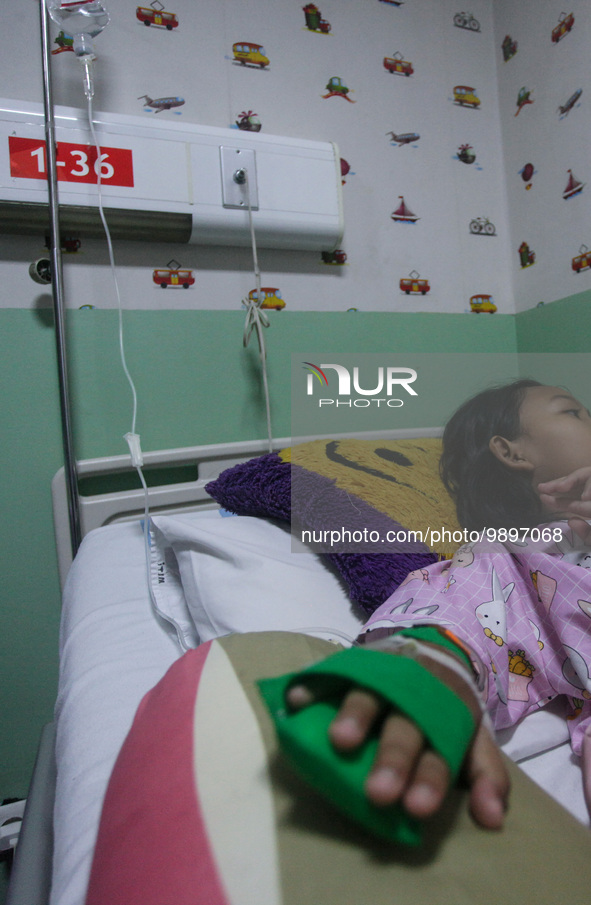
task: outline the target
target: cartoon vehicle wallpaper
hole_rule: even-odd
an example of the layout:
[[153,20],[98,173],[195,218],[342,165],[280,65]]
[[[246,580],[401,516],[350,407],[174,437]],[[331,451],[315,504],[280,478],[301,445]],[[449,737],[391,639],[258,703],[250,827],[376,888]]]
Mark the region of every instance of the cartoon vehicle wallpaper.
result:
[[466,143],[461,145],[458,149],[457,154],[457,158],[463,163],[469,165],[474,163],[476,159],[476,153],[471,145]]
[[404,222],[413,223],[420,219],[406,204],[404,198],[401,194],[399,197],[400,203],[396,209],[391,214],[391,219],[398,222]]
[[515,114],[516,117],[523,108],[523,107],[534,102],[531,97],[532,91],[526,87],[522,87],[519,91],[516,103],[518,108]]
[[355,103],[348,95],[351,89],[350,89],[343,83],[342,78],[334,76],[330,78],[326,86],[327,94],[321,96],[324,98],[328,98],[334,96],[342,97],[351,103]]
[[408,144],[418,142],[420,139],[420,134],[415,132],[403,133],[397,133],[390,131],[384,134],[390,136],[391,143],[401,146]]
[[145,100],[144,107],[151,108],[157,113],[184,105],[185,101],[182,97],[164,97],[153,99],[147,95],[144,95],[137,98]]
[[454,15],[453,22],[456,27],[463,28],[471,31],[478,32],[480,31],[480,24],[471,13],[459,12]]
[[411,271],[408,277],[400,279],[399,284],[400,289],[407,295],[416,294],[426,295],[431,289],[428,279],[420,278],[418,271]]
[[192,270],[171,266],[179,263],[175,261],[169,261],[169,268],[155,269],[153,272],[153,282],[161,288],[165,289],[169,287],[180,287],[187,289],[195,283],[195,279]]
[[506,35],[502,43],[502,47],[503,59],[506,62],[512,58],[517,52],[518,46],[518,42],[514,40],[508,35]]
[[563,105],[559,105],[557,112],[559,112],[561,116],[566,116],[574,107],[576,105],[582,94],[582,89],[577,89],[568,99]]
[[384,57],[383,64],[385,70],[393,74],[403,75],[409,77],[414,71],[411,62],[404,60],[399,52],[395,52],[392,57]]
[[570,169],[568,171],[568,178],[566,186],[562,194],[563,199],[567,200],[572,197],[582,192],[585,184],[576,178]]
[[531,266],[535,263],[535,252],[531,251],[528,245],[524,240],[519,247],[518,252],[520,260],[521,267],[523,268]]
[[313,3],[309,3],[301,9],[303,9],[305,16],[306,28],[311,31],[319,32],[327,35],[331,29],[331,25],[327,20],[323,19],[320,10]]
[[234,61],[239,63],[244,66],[248,65],[253,66],[257,66],[262,69],[268,66],[270,61],[266,54],[265,48],[259,44],[248,42],[236,42],[233,46]]
[[256,289],[251,290],[248,295],[248,298],[252,301],[259,301],[259,307],[262,309],[274,309],[278,311],[283,309],[285,306],[285,302],[282,297],[279,289],[272,287],[261,287],[260,291],[262,298],[258,300]]
[[341,249],[337,249],[333,251],[325,251],[321,253],[321,258],[323,263],[333,265],[345,265],[347,258],[347,254]]
[[173,13],[165,11],[161,3],[152,3],[151,8],[138,6],[136,10],[136,18],[146,26],[153,25],[163,27],[167,30],[171,31],[179,25],[177,16]]
[[55,39],[55,43],[58,45],[57,49],[54,49],[50,52],[54,55],[64,52],[73,51],[73,37],[67,34],[62,29]]
[[531,162],[527,162],[523,167],[520,172],[521,177],[524,183],[526,183],[525,188],[527,190],[531,189],[531,180],[536,172],[534,166]]
[[[80,248],[82,243],[80,238],[71,236],[60,236],[60,247],[61,251],[70,254],[76,253]],[[48,250],[51,249],[51,235],[45,235],[45,246]]]
[[477,313],[487,312],[485,313],[496,313],[497,307],[491,294],[476,294],[470,297],[470,307],[472,312]]
[[495,225],[487,218],[479,217],[471,220],[469,226],[469,230],[471,234],[475,235],[496,236],[496,230]]
[[458,85],[453,88],[454,102],[455,103],[461,106],[467,106],[476,109],[480,106],[481,102],[476,93],[476,91],[473,87],[461,85]]
[[561,13],[558,24],[552,29],[551,38],[552,43],[557,44],[564,36],[570,32],[574,25],[575,19],[573,13],[568,14],[564,13]]
[[591,252],[586,245],[581,245],[578,255],[572,258],[571,266],[573,271],[577,273],[591,268]]
[[236,126],[242,131],[257,132],[261,131],[262,125],[257,114],[251,110],[247,111],[242,111],[238,116],[235,122]]

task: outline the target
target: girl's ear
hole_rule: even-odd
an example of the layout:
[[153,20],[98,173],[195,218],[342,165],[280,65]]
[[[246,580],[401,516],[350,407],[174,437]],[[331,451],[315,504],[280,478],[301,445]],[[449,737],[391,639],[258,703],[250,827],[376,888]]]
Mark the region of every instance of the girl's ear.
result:
[[489,442],[489,448],[492,453],[501,463],[507,467],[517,471],[532,471],[534,466],[523,453],[518,442],[519,441],[510,441],[499,435],[494,435]]

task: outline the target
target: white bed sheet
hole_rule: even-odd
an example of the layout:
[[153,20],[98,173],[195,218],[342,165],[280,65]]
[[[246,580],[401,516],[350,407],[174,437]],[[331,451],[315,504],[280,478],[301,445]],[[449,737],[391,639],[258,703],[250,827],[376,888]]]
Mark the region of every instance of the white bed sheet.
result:
[[56,757],[58,765],[54,819],[54,852],[51,903],[57,905],[80,905],[84,900],[103,797],[114,761],[141,699],[182,653],[176,637],[156,622],[146,591],[147,581],[141,529],[137,522],[100,529],[87,535],[70,572],[64,594],[60,647],[61,651],[60,679],[56,707]]
[[[53,881],[50,905],[83,905],[103,797],[114,760],[131,724],[141,698],[183,652],[172,629],[156,620],[148,598],[143,540],[139,524],[130,522],[96,530],[86,537],[71,570],[65,590],[61,640],[61,666],[58,698],[56,707],[58,775],[56,793]],[[590,824],[582,794],[580,767],[571,753],[565,721],[559,713],[541,711],[529,717],[525,724],[503,734],[503,750],[521,764],[529,775],[552,794],[583,823]],[[197,521],[219,517],[214,511],[182,517]]]

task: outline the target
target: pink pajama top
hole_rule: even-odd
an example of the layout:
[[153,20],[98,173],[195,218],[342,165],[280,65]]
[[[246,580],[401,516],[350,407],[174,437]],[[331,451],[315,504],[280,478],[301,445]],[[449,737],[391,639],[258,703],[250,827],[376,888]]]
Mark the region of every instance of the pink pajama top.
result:
[[410,573],[403,583],[365,624],[363,632],[421,624],[440,624],[452,630],[471,650],[480,688],[495,729],[505,728],[562,694],[568,700],[568,721],[573,751],[580,756],[586,744],[591,769],[591,551],[571,530],[566,521],[557,521],[531,529],[527,536],[522,528],[514,541],[504,539],[517,533],[498,531],[495,539],[485,539],[463,545],[450,560]]

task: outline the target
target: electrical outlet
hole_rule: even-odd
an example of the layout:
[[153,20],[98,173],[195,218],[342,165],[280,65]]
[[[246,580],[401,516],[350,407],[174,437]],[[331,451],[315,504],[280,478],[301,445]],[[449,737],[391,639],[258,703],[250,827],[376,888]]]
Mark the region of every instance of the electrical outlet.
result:
[[221,167],[223,207],[228,208],[248,210],[249,203],[252,210],[258,210],[258,192],[255,151],[251,149],[242,149],[220,146],[220,159]]

